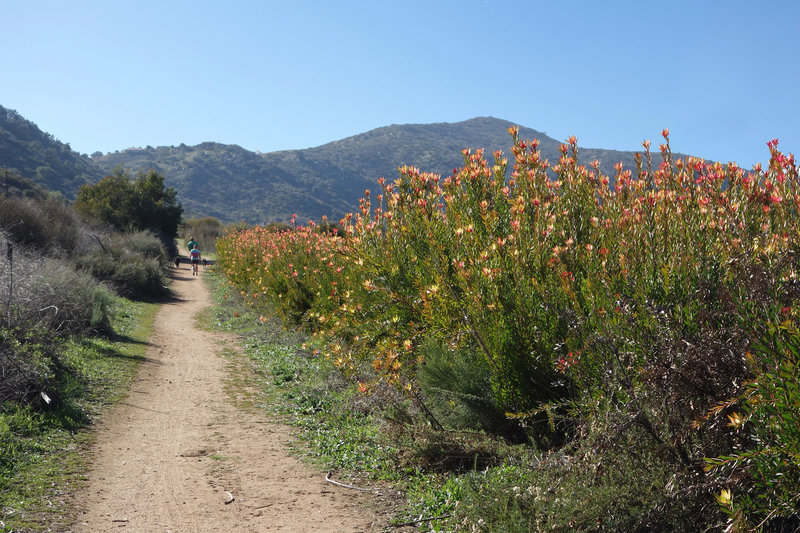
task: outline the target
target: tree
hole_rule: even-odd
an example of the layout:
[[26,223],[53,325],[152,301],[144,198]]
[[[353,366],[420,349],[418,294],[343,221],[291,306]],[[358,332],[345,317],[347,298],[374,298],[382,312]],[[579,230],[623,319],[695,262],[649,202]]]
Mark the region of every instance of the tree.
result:
[[74,207],[78,212],[106,223],[121,231],[151,230],[165,239],[173,239],[177,234],[177,229],[184,208],[176,199],[177,194],[174,188],[164,186],[164,177],[155,170],[144,172],[140,171],[133,181],[123,169],[118,167],[112,175],[107,176],[94,185],[84,185],[80,187]]
[[135,194],[138,204],[137,221],[140,225],[138,229],[148,229],[171,239],[177,236],[177,231],[183,212],[183,206],[175,200],[177,193],[175,189],[164,185],[164,176],[152,169],[145,173],[140,172],[133,183]]

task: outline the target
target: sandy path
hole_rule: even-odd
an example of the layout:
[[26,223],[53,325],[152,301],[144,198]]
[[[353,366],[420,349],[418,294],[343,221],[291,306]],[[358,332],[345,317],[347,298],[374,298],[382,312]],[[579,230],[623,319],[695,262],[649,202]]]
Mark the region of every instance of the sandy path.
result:
[[[233,339],[223,334],[196,329],[193,314],[210,303],[203,280],[192,276],[186,265],[174,276],[175,301],[162,305],[156,320],[156,329],[144,362],[126,400],[116,407],[100,425],[87,487],[77,498],[82,506],[74,531],[87,532],[125,531],[150,532],[266,531],[327,532],[354,532],[375,530],[373,514],[366,510],[361,493],[325,483],[323,475],[286,454],[289,430],[240,405],[224,387],[226,360],[220,355],[226,343],[232,347]],[[229,492],[236,500],[226,505]]]

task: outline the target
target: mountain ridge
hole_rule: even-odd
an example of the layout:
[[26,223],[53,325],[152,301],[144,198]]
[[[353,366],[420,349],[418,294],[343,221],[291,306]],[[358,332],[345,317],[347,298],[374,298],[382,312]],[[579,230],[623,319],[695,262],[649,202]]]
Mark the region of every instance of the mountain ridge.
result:
[[[502,150],[510,160],[512,140],[507,130],[514,122],[487,116],[477,117],[458,122],[442,122],[426,124],[392,124],[309,148],[268,152],[254,152],[237,145],[209,141],[194,145],[133,147],[107,154],[94,153],[91,158],[77,153],[13,111],[0,106],[0,165],[72,200],[81,184],[94,183],[120,166],[131,174],[153,168],[165,176],[165,184],[176,189],[187,216],[213,216],[224,222],[244,221],[250,223],[288,222],[295,213],[300,220],[319,219],[326,214],[332,221],[355,209],[365,189],[376,189],[379,177],[394,178],[399,167],[405,165],[445,175],[463,164],[462,150],[483,148],[488,158],[496,150]],[[621,162],[628,168],[633,168],[635,152],[607,150],[581,147],[578,154],[582,163],[599,159],[601,172],[614,176],[614,164]],[[538,139],[542,156],[554,162],[560,157],[559,147],[562,143],[534,129],[518,125],[521,139]]]

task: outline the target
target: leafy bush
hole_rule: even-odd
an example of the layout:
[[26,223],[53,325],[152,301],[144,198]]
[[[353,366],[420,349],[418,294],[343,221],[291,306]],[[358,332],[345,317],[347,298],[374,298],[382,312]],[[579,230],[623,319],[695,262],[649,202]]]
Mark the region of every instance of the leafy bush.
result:
[[505,532],[550,531],[567,533],[584,532],[667,533],[677,531],[701,531],[708,524],[720,519],[719,513],[708,510],[704,503],[674,490],[676,485],[669,467],[655,457],[635,455],[642,448],[627,440],[633,447],[617,456],[605,455],[595,458],[586,456],[575,458],[565,455],[552,456],[532,466],[508,464],[481,472],[474,471],[457,480],[459,498],[452,521],[460,531]]
[[54,399],[49,396],[55,394],[55,387],[51,385],[54,380],[54,371],[58,364],[58,345],[46,329],[39,327],[17,328],[0,327],[0,370],[4,378],[0,383],[0,410],[5,402],[24,403],[36,401],[44,406],[44,397],[40,393],[48,394],[48,400]]
[[147,172],[141,172],[133,179],[125,173],[120,167],[114,174],[104,178],[94,185],[82,185],[78,193],[74,208],[84,215],[110,225],[119,232],[149,230],[170,241],[176,236],[183,209],[180,203],[176,201],[176,192],[173,188],[164,186],[164,177],[154,170]]
[[149,259],[117,249],[111,249],[107,251],[98,250],[89,255],[79,258],[77,262],[78,267],[87,271],[94,277],[110,284],[120,295],[132,298],[153,298],[163,296],[166,292],[160,264],[154,259]]
[[154,259],[162,263],[167,263],[170,256],[163,243],[157,236],[148,231],[141,231],[137,232],[111,235],[111,247],[124,250],[129,253],[139,255],[148,259]]
[[[800,331],[795,320],[797,299],[794,261],[777,262],[761,272],[761,291],[747,286],[740,291],[742,315],[741,327],[753,332],[755,339],[743,357],[750,374],[737,396],[714,407],[709,414],[711,421],[720,425],[725,424],[729,437],[736,443],[731,450],[723,450],[720,455],[707,459],[707,468],[721,488],[716,500],[729,516],[728,527],[737,531],[756,530],[765,525],[770,531],[792,531],[800,527],[800,454],[800,385],[796,377],[800,371]],[[777,301],[768,295],[782,295],[782,302]]]
[[200,250],[207,251],[214,250],[216,247],[217,239],[223,235],[223,228],[222,224],[218,219],[211,217],[205,217],[197,219],[191,219],[183,223],[181,227],[180,235],[183,240],[188,242],[192,236],[199,244]]
[[[112,294],[88,274],[75,271],[63,262],[18,249],[13,256],[13,263],[7,263],[0,281],[0,291],[5,302],[0,320],[0,376],[0,402],[28,403],[35,400],[46,403],[57,400],[60,375],[60,341],[70,335],[110,331],[110,318],[113,305]],[[43,391],[49,400],[38,396]]]
[[123,234],[113,234],[110,238],[101,240],[100,245],[88,254],[77,258],[76,263],[77,267],[86,271],[96,278],[111,285],[120,295],[131,298],[157,298],[166,294],[167,290],[162,267],[169,256],[161,240],[148,231]]
[[422,362],[419,366],[418,377],[420,389],[436,419],[440,421],[444,426],[457,429],[485,430],[496,433],[511,433],[509,426],[514,425],[504,417],[495,400],[488,370],[484,361],[465,350],[454,351],[448,350],[435,341],[428,341],[419,348]]

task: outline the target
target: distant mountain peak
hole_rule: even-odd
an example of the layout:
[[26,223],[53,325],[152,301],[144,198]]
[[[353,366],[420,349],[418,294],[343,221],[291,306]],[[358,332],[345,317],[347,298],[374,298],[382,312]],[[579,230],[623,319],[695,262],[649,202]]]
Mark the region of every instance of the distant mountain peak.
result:
[[[458,122],[423,124],[391,124],[308,149],[259,153],[251,152],[235,145],[206,142],[193,147],[165,148],[139,153],[114,153],[97,159],[98,164],[107,171],[121,164],[132,170],[154,167],[166,175],[168,185],[175,187],[188,215],[211,215],[226,221],[244,220],[251,223],[288,222],[293,212],[301,219],[319,219],[326,214],[332,221],[358,208],[358,199],[367,188],[375,190],[378,177],[394,177],[401,165],[415,166],[425,171],[447,174],[463,163],[463,148],[484,148],[488,154],[498,149],[510,154],[512,139],[507,130],[515,123],[493,117],[477,117]],[[557,161],[559,142],[536,130],[520,126],[520,138],[539,138],[544,157]],[[608,152],[594,150],[591,157],[600,159],[607,172],[613,172],[613,164],[622,159],[626,165],[633,165],[633,153],[616,152],[612,162]]]

